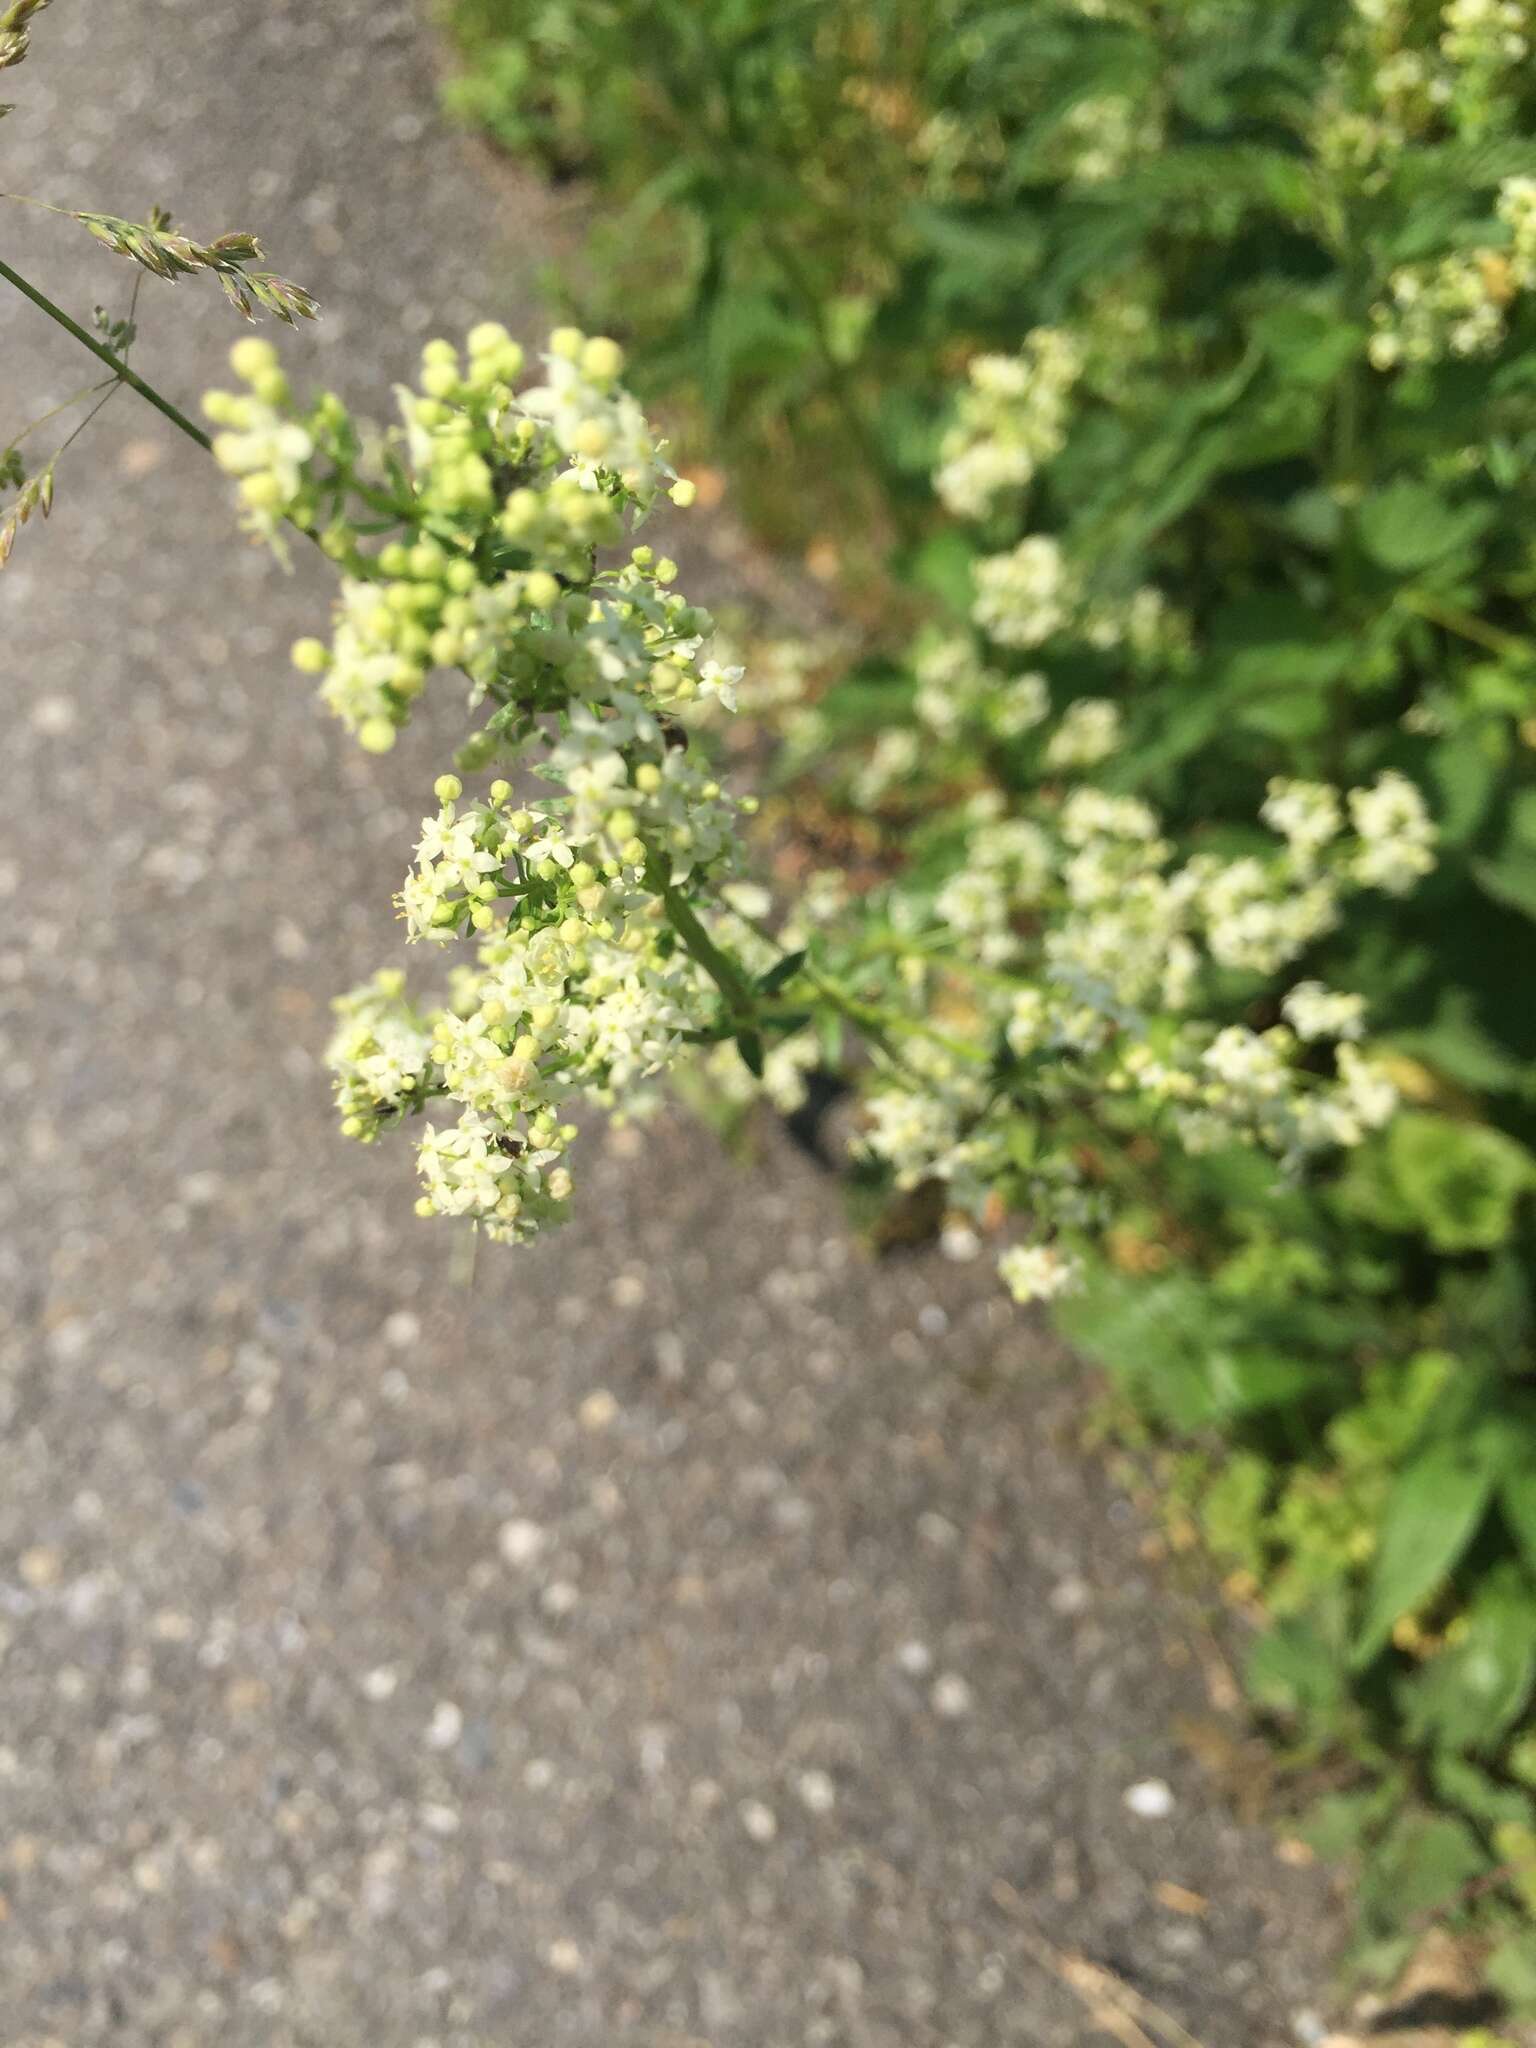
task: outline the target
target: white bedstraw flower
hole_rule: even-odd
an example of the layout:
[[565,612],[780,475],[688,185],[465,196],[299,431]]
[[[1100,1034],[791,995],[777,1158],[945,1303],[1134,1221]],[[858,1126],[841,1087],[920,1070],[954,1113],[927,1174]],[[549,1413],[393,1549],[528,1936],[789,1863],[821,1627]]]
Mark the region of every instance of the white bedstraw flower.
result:
[[1045,758],[1047,765],[1054,768],[1091,766],[1107,757],[1119,747],[1122,737],[1119,708],[1111,700],[1087,697],[1069,705],[1046,747]]
[[1081,1261],[1051,1245],[1018,1245],[1007,1248],[998,1259],[998,1272],[1013,1299],[1020,1304],[1057,1299],[1081,1291],[1084,1283]]
[[1260,814],[1264,822],[1286,840],[1299,869],[1306,874],[1314,871],[1319,853],[1343,830],[1343,809],[1337,789],[1331,785],[1284,778],[1272,778]]
[[1081,355],[1073,338],[1062,330],[1043,328],[1030,333],[1019,356],[981,355],[969,364],[969,387],[960,396],[955,421],[943,438],[934,484],[941,501],[961,518],[982,518],[1003,495],[1019,492],[1064,445],[1068,414],[1067,400],[1081,370]]
[[1352,872],[1359,884],[1402,896],[1435,867],[1434,846],[1439,835],[1417,786],[1395,770],[1384,771],[1371,786],[1349,791],[1348,802],[1351,819],[1362,843],[1353,857]]
[[1307,981],[1296,985],[1282,1000],[1282,1014],[1303,1041],[1323,1039],[1358,1039],[1364,1030],[1365,1000],[1361,995],[1331,991],[1318,981]]
[[1048,535],[1029,535],[1008,552],[979,560],[974,571],[976,594],[972,612],[976,623],[1001,646],[1027,648],[1038,647],[1066,625],[1076,600],[1076,583],[1066,564],[1059,541]]

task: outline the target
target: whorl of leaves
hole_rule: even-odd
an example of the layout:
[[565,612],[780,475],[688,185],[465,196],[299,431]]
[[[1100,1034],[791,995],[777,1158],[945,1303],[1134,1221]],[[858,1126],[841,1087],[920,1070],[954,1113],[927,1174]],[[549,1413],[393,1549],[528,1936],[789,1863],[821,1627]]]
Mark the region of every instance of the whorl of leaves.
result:
[[171,282],[181,277],[207,271],[216,276],[230,301],[247,320],[254,320],[258,306],[287,325],[318,317],[318,304],[301,286],[273,272],[248,268],[262,259],[263,251],[255,236],[230,232],[206,244],[171,229],[168,218],[156,210],[146,224],[99,213],[78,211],[73,214],[97,239],[159,278]]

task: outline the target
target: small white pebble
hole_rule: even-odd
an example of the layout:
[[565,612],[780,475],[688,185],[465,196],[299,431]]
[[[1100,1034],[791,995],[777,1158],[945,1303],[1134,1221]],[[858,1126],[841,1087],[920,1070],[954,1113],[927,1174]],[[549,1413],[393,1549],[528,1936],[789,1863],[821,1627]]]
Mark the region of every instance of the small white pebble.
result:
[[38,1545],[25,1550],[18,1561],[20,1575],[26,1585],[37,1591],[57,1583],[63,1568],[63,1552],[51,1545]]
[[581,1426],[585,1429],[595,1432],[608,1428],[617,1417],[619,1410],[618,1403],[613,1394],[605,1389],[594,1391],[583,1400],[578,1411]]
[[366,1698],[376,1703],[387,1701],[396,1691],[399,1681],[398,1671],[391,1667],[377,1667],[363,1675],[360,1681],[360,1688]]
[[937,1337],[944,1335],[949,1327],[949,1316],[944,1308],[937,1304],[929,1304],[920,1309],[917,1320],[919,1330],[924,1336]]
[[896,1660],[901,1669],[909,1675],[917,1677],[925,1675],[932,1666],[932,1655],[927,1646],[919,1640],[910,1640],[900,1646],[896,1654]]
[[1164,1819],[1172,1812],[1175,1802],[1172,1790],[1164,1780],[1148,1779],[1130,1786],[1123,1795],[1123,1804],[1138,1817],[1149,1819]]
[[411,1310],[398,1310],[388,1316],[383,1326],[383,1335],[386,1343],[394,1349],[407,1349],[416,1344],[421,1334],[420,1318]]
[[946,1718],[958,1718],[969,1712],[973,1703],[972,1689],[964,1678],[954,1673],[946,1673],[937,1678],[930,1695],[931,1703],[935,1712]]
[[452,1701],[441,1701],[436,1704],[426,1732],[426,1740],[429,1747],[440,1751],[452,1748],[459,1740],[463,1730],[464,1717],[461,1709]]
[[540,1603],[544,1611],[555,1618],[562,1617],[572,1612],[579,1603],[579,1589],[568,1581],[553,1581],[543,1591],[540,1597]]
[[1090,1604],[1091,1590],[1086,1581],[1076,1576],[1068,1576],[1059,1581],[1049,1594],[1049,1604],[1057,1614],[1070,1617],[1083,1611]]
[[49,736],[58,736],[72,729],[76,721],[76,707],[70,699],[60,696],[47,696],[36,701],[31,712],[32,723],[37,730]]
[[778,1831],[778,1822],[773,1810],[762,1802],[754,1800],[742,1801],[739,1811],[743,1827],[750,1838],[757,1843],[765,1844],[774,1840]]
[[577,1943],[567,1938],[561,1938],[551,1943],[547,1953],[548,1966],[558,1974],[570,1976],[580,1973],[583,1960],[581,1951]]
[[419,1810],[422,1823],[432,1833],[445,1836],[458,1832],[462,1820],[457,1809],[443,1804],[429,1803],[421,1806]]
[[836,1791],[833,1780],[825,1771],[814,1769],[803,1772],[798,1779],[797,1787],[800,1798],[809,1811],[816,1814],[824,1814],[830,1811],[835,1803]]
[[499,1533],[499,1547],[504,1560],[515,1566],[527,1566],[534,1562],[545,1547],[546,1539],[545,1533],[539,1525],[525,1518],[515,1518],[503,1524]]
[[965,1224],[947,1227],[941,1234],[940,1247],[942,1255],[953,1262],[968,1263],[978,1257],[982,1248],[980,1236]]

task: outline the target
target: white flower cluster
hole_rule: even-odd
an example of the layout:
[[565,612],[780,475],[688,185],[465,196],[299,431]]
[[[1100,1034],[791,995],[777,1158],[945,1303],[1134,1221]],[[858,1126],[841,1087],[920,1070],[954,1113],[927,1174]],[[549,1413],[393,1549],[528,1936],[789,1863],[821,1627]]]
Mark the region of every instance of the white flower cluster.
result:
[[1369,345],[1370,361],[1380,370],[1438,361],[1448,356],[1463,358],[1491,355],[1503,344],[1507,330],[1507,308],[1517,296],[1536,287],[1536,176],[1512,176],[1501,182],[1495,211],[1511,236],[1507,248],[1489,247],[1448,255],[1433,263],[1405,265],[1391,273],[1388,299],[1372,308],[1374,330]]
[[917,720],[941,741],[954,741],[966,734],[1013,740],[1044,722],[1052,705],[1047,681],[1038,671],[1011,676],[986,664],[971,638],[947,636],[919,648],[913,661],[917,683],[913,707]]
[[1122,177],[1139,160],[1155,153],[1163,141],[1163,120],[1159,109],[1145,99],[1122,94],[1109,94],[1078,101],[1065,116],[1060,128],[1064,174],[1069,181],[1080,184],[1098,184]]
[[[1400,894],[1433,865],[1433,829],[1416,788],[1392,770],[1358,790],[1276,780],[1262,812],[1283,846],[1223,859],[1199,850],[1180,863],[1155,811],[1142,800],[1087,786],[1038,797],[1027,816],[996,815],[997,805],[978,798],[964,856],[927,897],[908,884],[894,890],[886,911],[893,928],[920,938],[937,923],[950,944],[920,948],[935,1036],[906,1045],[907,1072],[890,1072],[868,1105],[867,1146],[902,1186],[941,1180],[953,1205],[981,1215],[1000,1177],[1019,1168],[1008,1131],[1022,1100],[1134,1103],[1190,1151],[1257,1144],[1289,1162],[1360,1141],[1390,1117],[1397,1097],[1383,1066],[1360,1050],[1366,1016],[1362,997],[1304,978],[1280,995],[1283,1021],[1264,1030],[1221,1018],[1252,1000],[1231,974],[1274,980],[1332,928],[1349,893],[1369,887]],[[1025,1206],[1042,1226],[1071,1230],[1093,1215],[1093,1198],[1068,1158],[1045,1151],[1028,1165]],[[989,1087],[978,1069],[949,1048],[948,1021],[969,1014],[963,1037],[974,1047],[1003,1040],[1021,1072],[1010,1086]],[[1020,1298],[1047,1298],[1057,1269],[1036,1245],[1008,1255]],[[1331,1046],[1331,1072],[1307,1052]]]
[[1136,663],[1145,665],[1180,656],[1189,642],[1187,623],[1170,609],[1155,586],[1145,585],[1121,601],[1091,598],[1082,576],[1057,538],[1043,534],[1026,535],[1009,551],[980,559],[975,566],[972,617],[977,626],[1001,648],[1032,650],[1069,631],[1101,651],[1124,649]]
[[1495,73],[1521,64],[1529,53],[1529,13],[1523,0],[1449,0],[1442,11],[1441,52],[1452,65],[1480,73]]
[[1082,369],[1081,353],[1071,333],[1055,328],[1039,328],[1027,335],[1022,351],[1016,356],[988,354],[975,357],[968,368],[968,387],[960,394],[954,422],[943,438],[934,484],[941,502],[962,518],[983,518],[1003,499],[1019,493],[1064,444],[1069,413],[1068,401]]
[[1020,1303],[1057,1299],[1080,1291],[1083,1285],[1082,1262],[1052,1244],[1012,1246],[998,1258],[998,1271],[1014,1300]]
[[[332,399],[299,418],[265,344],[242,342],[233,360],[251,395],[211,394],[208,411],[226,427],[215,449],[264,532],[284,518],[315,535],[344,571],[329,642],[301,641],[294,658],[366,748],[387,749],[435,668],[460,668],[489,721],[460,754],[466,767],[517,763],[556,787],[553,797],[523,800],[501,776],[470,801],[457,774],[442,776],[397,902],[410,937],[439,948],[473,937],[476,961],[453,968],[449,1001],[427,1010],[410,1002],[402,975],[386,972],[343,1000],[329,1055],[345,1134],[364,1140],[440,1102],[452,1115],[426,1124],[417,1147],[422,1213],[469,1217],[498,1239],[522,1239],[566,1211],[571,1107],[581,1100],[632,1107],[688,1041],[736,1027],[741,983],[714,938],[707,890],[734,870],[739,810],[690,741],[683,720],[699,704],[731,708],[739,673],[708,654],[711,620],[671,590],[675,567],[638,545],[614,568],[598,561],[666,485],[680,504],[689,499],[620,379],[617,344],[564,329],[552,338],[542,385],[518,394],[522,353],[496,323],[473,329],[464,354],[440,340],[424,348],[419,389],[398,393],[403,426],[366,465],[366,438]],[[367,552],[368,527],[393,523],[403,534]]]

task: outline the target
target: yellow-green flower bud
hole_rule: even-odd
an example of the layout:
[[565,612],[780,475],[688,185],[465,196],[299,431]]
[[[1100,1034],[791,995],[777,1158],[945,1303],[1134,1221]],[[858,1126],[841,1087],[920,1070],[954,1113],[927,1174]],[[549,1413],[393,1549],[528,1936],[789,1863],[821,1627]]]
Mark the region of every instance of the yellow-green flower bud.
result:
[[302,673],[317,674],[323,673],[330,663],[330,651],[322,641],[310,635],[294,642],[291,651],[291,661]]
[[573,326],[563,326],[554,330],[549,337],[549,352],[551,356],[575,362],[580,358],[585,339],[581,330]]
[[511,338],[506,327],[500,322],[488,320],[479,323],[471,328],[467,336],[467,346],[471,356],[479,356],[497,353],[509,343]]
[[283,501],[284,494],[279,479],[269,471],[262,470],[243,478],[240,485],[240,494],[244,501],[255,509],[263,511],[275,511]]
[[457,800],[462,794],[463,786],[459,778],[452,774],[445,773],[437,778],[434,784],[434,792],[440,803],[446,804]]
[[587,340],[580,352],[580,366],[587,375],[599,380],[609,380],[619,377],[624,366],[624,354],[619,344],[607,336],[597,336]]
[[680,476],[669,488],[668,495],[673,503],[681,509],[687,509],[693,505],[697,497],[697,485],[693,480]]
[[233,372],[244,381],[253,382],[265,373],[278,367],[279,359],[276,350],[270,342],[261,337],[245,336],[231,347],[229,359]]
[[497,805],[504,803],[511,793],[511,785],[503,779],[496,779],[490,786],[488,794],[491,802]]
[[397,737],[396,727],[387,716],[376,715],[365,719],[359,727],[357,736],[360,745],[367,751],[378,754],[386,753],[394,747]]

